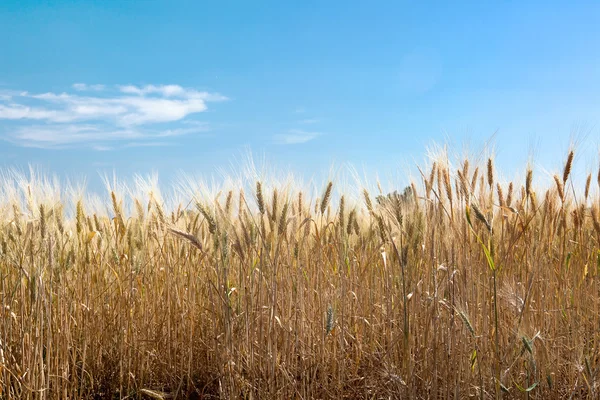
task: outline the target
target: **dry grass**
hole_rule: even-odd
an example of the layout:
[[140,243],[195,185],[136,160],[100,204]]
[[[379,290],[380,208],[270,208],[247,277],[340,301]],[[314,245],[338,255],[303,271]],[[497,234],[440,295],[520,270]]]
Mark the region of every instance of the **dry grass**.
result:
[[167,209],[156,193],[131,199],[133,214],[126,211],[126,193],[110,189],[106,211],[92,213],[85,199],[66,200],[52,183],[4,174],[0,198],[0,294],[2,302],[0,329],[0,398],[366,398],[597,398],[600,394],[600,200],[589,176],[580,197],[571,176],[573,153],[568,153],[562,175],[556,174],[547,190],[535,191],[531,168],[523,182],[499,182],[491,157],[479,167],[465,159],[456,170],[441,158],[404,192],[374,196],[366,190],[335,197],[336,182],[329,182],[320,190],[320,199],[290,189],[288,184],[270,188],[269,182],[248,182],[252,195],[233,191]]

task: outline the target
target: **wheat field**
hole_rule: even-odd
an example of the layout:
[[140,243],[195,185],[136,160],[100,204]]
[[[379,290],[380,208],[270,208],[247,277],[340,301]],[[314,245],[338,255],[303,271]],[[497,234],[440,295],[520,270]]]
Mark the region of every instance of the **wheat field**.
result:
[[571,174],[575,154],[571,150],[549,185],[541,185],[539,173],[525,167],[522,180],[500,181],[493,158],[451,163],[441,155],[419,168],[420,176],[402,190],[387,192],[360,187],[344,192],[335,180],[323,183],[316,194],[254,177],[208,196],[195,193],[168,207],[156,191],[113,185],[102,199],[104,207],[95,205],[82,190],[62,188],[56,180],[4,171],[0,187],[0,399],[49,399],[110,398],[252,399],[528,398],[598,398],[600,394],[600,170],[576,181]]

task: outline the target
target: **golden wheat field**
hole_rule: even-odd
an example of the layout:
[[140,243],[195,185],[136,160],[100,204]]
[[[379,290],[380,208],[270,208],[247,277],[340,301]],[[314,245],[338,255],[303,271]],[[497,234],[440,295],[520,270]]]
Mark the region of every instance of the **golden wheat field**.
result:
[[344,192],[333,178],[312,194],[293,185],[253,177],[207,195],[190,188],[190,196],[168,207],[157,192],[140,180],[136,189],[115,184],[103,195],[103,208],[90,200],[82,190],[62,188],[52,179],[4,172],[0,189],[0,399],[152,398],[157,399],[252,399],[589,398],[600,397],[600,170],[577,180],[571,175],[574,151],[565,154],[564,167],[552,177],[552,185],[539,185],[540,173],[525,167],[520,180],[499,180],[493,159],[453,161],[442,155],[424,164],[411,185],[389,192],[360,187]]

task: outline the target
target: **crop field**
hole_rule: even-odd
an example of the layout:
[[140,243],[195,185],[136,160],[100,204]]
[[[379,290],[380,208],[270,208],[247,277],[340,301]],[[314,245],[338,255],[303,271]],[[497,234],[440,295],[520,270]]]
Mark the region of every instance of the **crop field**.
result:
[[574,151],[566,152],[563,167],[550,178],[526,166],[515,181],[499,180],[494,159],[450,161],[442,154],[421,167],[412,184],[389,191],[326,181],[314,191],[298,190],[293,182],[277,182],[250,175],[239,183],[204,192],[190,184],[189,195],[167,205],[156,188],[141,179],[130,185],[109,185],[99,205],[83,191],[43,177],[7,171],[0,176],[0,399],[128,398],[133,399],[256,399],[523,398],[599,398],[600,385],[600,170],[583,177],[573,177]]

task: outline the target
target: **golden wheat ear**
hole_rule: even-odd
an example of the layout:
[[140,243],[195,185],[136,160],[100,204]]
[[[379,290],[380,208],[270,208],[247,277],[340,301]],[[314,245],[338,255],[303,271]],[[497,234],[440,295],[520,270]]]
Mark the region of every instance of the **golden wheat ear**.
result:
[[328,183],[326,188],[321,202],[320,207],[321,214],[324,214],[326,210],[330,200],[333,184],[330,180]]
[[173,227],[169,227],[168,230],[171,233],[182,238],[186,239],[191,244],[198,249],[202,251],[203,250],[202,245],[198,238],[190,233],[177,229]]
[[574,156],[574,152],[575,151],[571,150],[568,155],[567,159],[564,166],[563,173],[563,184],[566,183],[571,172],[572,165]]

